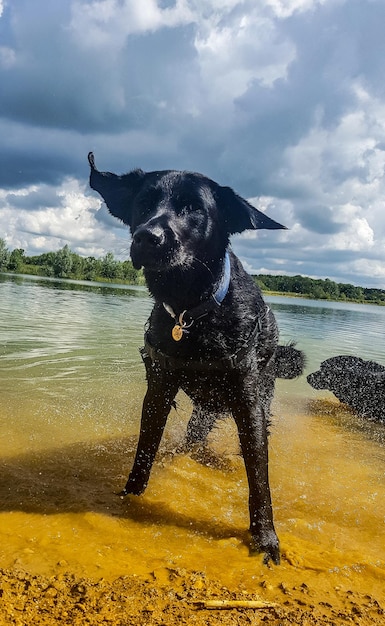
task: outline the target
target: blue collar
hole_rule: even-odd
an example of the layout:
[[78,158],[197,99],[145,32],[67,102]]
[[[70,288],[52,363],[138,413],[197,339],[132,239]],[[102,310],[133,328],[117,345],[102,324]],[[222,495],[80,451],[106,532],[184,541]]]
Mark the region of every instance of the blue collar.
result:
[[229,288],[230,282],[231,267],[230,266],[230,258],[229,253],[227,248],[226,250],[223,265],[223,270],[221,280],[219,285],[212,297],[215,301],[218,306],[220,306],[224,299],[227,294]]
[[218,287],[208,300],[189,310],[182,311],[178,316],[169,305],[163,303],[164,308],[175,321],[175,325],[172,330],[172,336],[175,341],[179,341],[192,325],[199,319],[203,317],[216,308],[220,307],[228,292],[230,283],[231,271],[230,256],[227,248],[224,259],[222,275]]

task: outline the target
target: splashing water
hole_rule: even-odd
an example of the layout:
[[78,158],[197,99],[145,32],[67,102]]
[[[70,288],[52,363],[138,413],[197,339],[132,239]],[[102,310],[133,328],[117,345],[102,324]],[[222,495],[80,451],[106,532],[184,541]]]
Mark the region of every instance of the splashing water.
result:
[[[262,584],[268,589],[284,583],[313,585],[321,598],[342,586],[384,596],[385,570],[384,528],[385,522],[385,464],[384,427],[360,419],[326,392],[314,392],[304,379],[278,382],[273,408],[272,433],[270,439],[270,476],[277,531],[281,541],[282,566],[266,569],[259,557],[251,558],[248,552],[247,484],[233,420],[222,420],[210,436],[209,449],[203,462],[192,455],[173,454],[183,436],[191,407],[182,394],[169,419],[165,437],[145,495],[121,500],[115,495],[123,486],[135,452],[145,380],[139,353],[143,325],[152,305],[144,289],[117,289],[33,280],[0,278],[0,314],[1,394],[0,565],[50,575],[63,570],[86,576],[111,578],[130,573],[141,575],[167,568],[183,568],[204,572],[230,585],[243,585],[246,590]],[[383,325],[385,311],[381,308],[312,303],[283,298],[269,299],[276,311],[283,341],[299,338],[298,346],[308,353],[308,370],[318,367],[320,361],[338,353],[348,353],[385,362],[380,343],[372,339]]]

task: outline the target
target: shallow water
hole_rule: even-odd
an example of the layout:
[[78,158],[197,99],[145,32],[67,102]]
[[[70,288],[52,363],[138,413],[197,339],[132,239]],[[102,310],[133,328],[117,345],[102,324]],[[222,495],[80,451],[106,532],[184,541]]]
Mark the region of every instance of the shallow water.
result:
[[[0,508],[0,567],[11,567],[48,575],[67,570],[83,576],[113,578],[127,573],[163,575],[166,567],[199,570],[230,585],[242,585],[246,590],[262,583],[267,590],[285,582],[314,585],[322,596],[349,587],[384,596],[385,572],[385,468],[384,427],[363,421],[341,406],[329,392],[315,392],[303,377],[296,381],[278,381],[270,447],[270,476],[276,523],[283,556],[281,567],[266,568],[259,557],[249,557],[247,545],[247,486],[233,422],[224,419],[210,437],[210,452],[204,460],[173,453],[183,435],[189,412],[188,402],[182,395],[171,417],[146,495],[121,500],[115,495],[124,485],[134,454],[145,382],[138,349],[151,302],[143,288],[123,289],[0,275],[0,437],[1,441]],[[293,338],[307,354],[307,372],[317,368],[321,360],[337,354],[353,354],[385,363],[385,351],[382,337],[385,309],[372,306],[315,302],[277,297],[268,299],[277,316],[283,343]]]

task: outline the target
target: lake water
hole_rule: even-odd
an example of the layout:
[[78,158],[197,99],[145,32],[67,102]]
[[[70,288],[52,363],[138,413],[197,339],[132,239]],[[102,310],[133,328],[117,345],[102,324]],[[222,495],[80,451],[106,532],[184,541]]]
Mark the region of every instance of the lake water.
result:
[[[182,395],[176,411],[172,412],[147,492],[142,497],[121,500],[114,494],[123,487],[132,462],[139,426],[141,404],[145,388],[144,370],[139,356],[144,324],[152,305],[144,288],[124,288],[4,275],[0,275],[0,438],[1,442],[0,505],[0,567],[15,568],[48,575],[67,570],[83,576],[112,578],[127,573],[147,574],[177,567],[198,570],[222,580],[229,585],[242,585],[248,590],[268,577],[273,587],[287,580],[315,586],[321,596],[329,596],[342,586],[352,586],[368,593],[374,590],[381,595],[385,586],[385,427],[368,423],[341,406],[331,393],[313,391],[304,376],[295,381],[278,381],[270,445],[270,475],[277,531],[280,538],[283,557],[281,567],[268,569],[258,559],[247,556],[247,486],[233,421],[225,419],[210,437],[211,455],[205,464],[187,455],[173,454],[188,423],[189,404]],[[340,354],[353,354],[385,364],[384,326],[385,307],[271,297],[267,299],[277,316],[282,343],[294,339],[307,356],[307,373],[316,369],[323,359]]]

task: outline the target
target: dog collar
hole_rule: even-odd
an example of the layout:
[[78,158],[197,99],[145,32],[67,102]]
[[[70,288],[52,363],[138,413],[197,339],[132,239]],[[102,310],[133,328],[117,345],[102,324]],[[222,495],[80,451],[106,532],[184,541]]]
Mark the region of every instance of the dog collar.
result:
[[217,288],[208,300],[189,310],[185,310],[178,315],[174,311],[171,306],[163,302],[164,308],[175,321],[175,324],[172,330],[172,338],[176,341],[180,341],[184,333],[199,319],[203,317],[213,310],[221,305],[229,290],[231,269],[229,252],[226,249],[223,265],[223,269],[221,279]]
[[[262,331],[262,318],[257,318],[256,323],[246,343],[239,348],[235,353],[230,356],[212,360],[194,360],[181,357],[173,357],[166,354],[154,347],[150,342],[148,332],[145,333],[144,347],[139,350],[144,363],[149,361],[153,364],[159,364],[161,368],[168,371],[183,370],[190,370],[198,372],[210,372],[214,370],[224,372],[228,372],[237,368],[245,359],[256,342],[258,336]],[[266,358],[263,357],[256,359],[260,362],[264,362]],[[267,315],[269,309],[267,307],[263,318]]]

